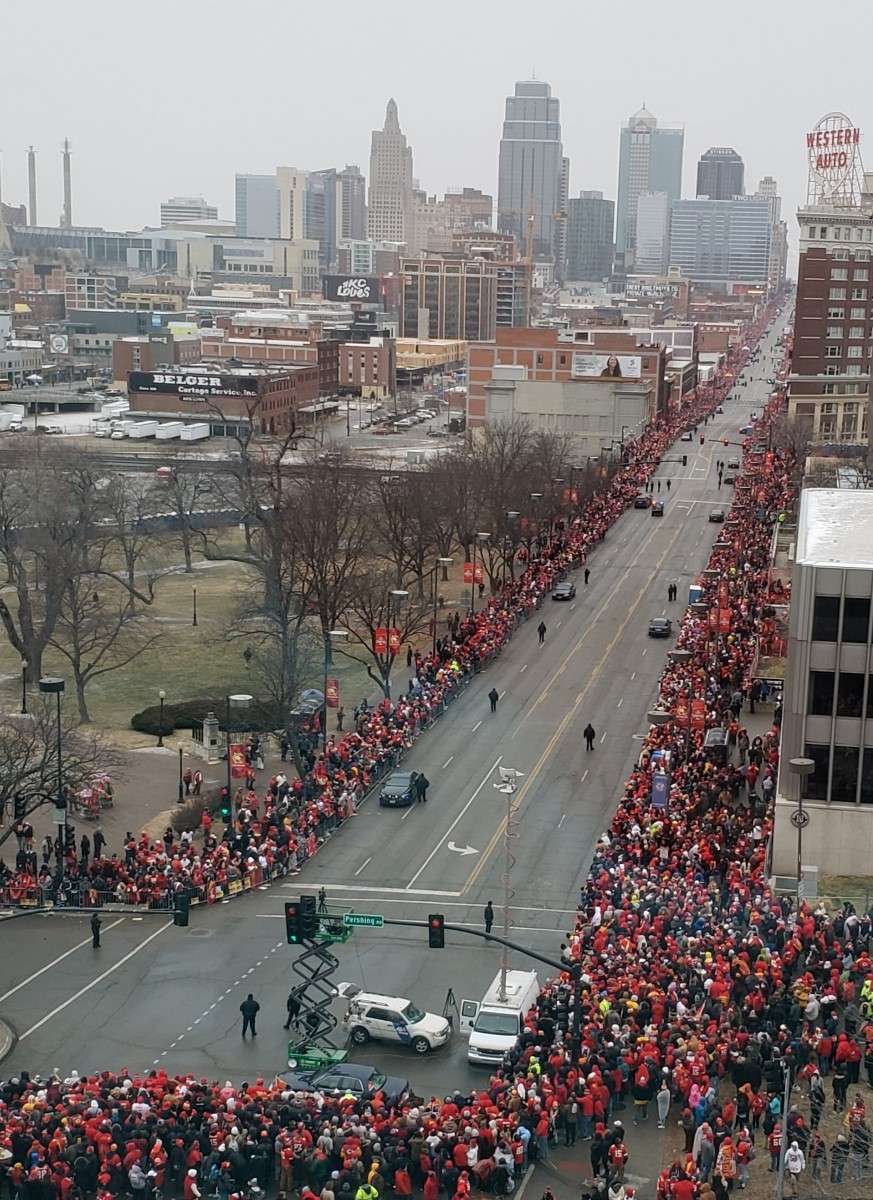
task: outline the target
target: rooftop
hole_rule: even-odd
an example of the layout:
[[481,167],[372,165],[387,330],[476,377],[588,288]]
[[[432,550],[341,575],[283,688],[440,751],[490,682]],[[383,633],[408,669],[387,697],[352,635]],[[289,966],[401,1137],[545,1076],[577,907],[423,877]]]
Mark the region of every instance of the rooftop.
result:
[[873,491],[851,491],[835,488],[805,488],[801,494],[795,554],[795,563],[820,566],[873,569]]

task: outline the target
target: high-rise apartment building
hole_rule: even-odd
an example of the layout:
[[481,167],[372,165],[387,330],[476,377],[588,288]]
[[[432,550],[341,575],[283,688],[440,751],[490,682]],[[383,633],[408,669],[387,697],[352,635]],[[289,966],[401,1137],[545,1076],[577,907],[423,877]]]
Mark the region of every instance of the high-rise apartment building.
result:
[[409,338],[478,341],[493,339],[496,327],[497,263],[483,258],[469,259],[457,254],[423,254],[416,258],[405,258],[400,262],[403,285],[401,309],[401,336]]
[[697,169],[696,194],[698,198],[706,198],[714,200],[729,200],[744,195],[744,164],[742,158],[732,147],[711,147],[699,159]]
[[647,192],[638,197],[635,240],[636,246],[634,264],[634,271],[639,274],[664,275],[669,265],[670,239],[671,201],[665,192]]
[[769,200],[748,198],[720,201],[704,199],[676,200],[671,206],[669,265],[680,268],[682,277],[692,282],[725,286],[741,283],[767,289],[769,285],[771,246],[773,233]]
[[209,205],[203,197],[174,197],[160,204],[160,218],[161,228],[166,228],[176,224],[190,222],[196,223],[205,221],[218,220],[218,210],[216,206]]
[[393,98],[388,101],[383,129],[372,131],[370,164],[368,218],[368,238],[374,241],[407,242],[410,238],[413,206],[413,153],[400,127],[396,102]]
[[279,237],[279,195],[275,175],[237,174],[235,178],[235,219],[237,236],[275,238]]
[[529,218],[533,219],[532,250],[534,256],[558,259],[562,252],[563,223],[562,214],[565,210],[569,185],[569,160],[565,160],[562,149],[559,100],[551,94],[550,84],[539,81],[516,82],[514,96],[507,97],[499,157],[498,208],[498,227],[500,231],[514,234],[520,247],[527,246]]
[[616,220],[615,269],[620,272],[632,269],[635,249],[637,202],[642,194],[654,192],[665,192],[670,201],[677,200],[681,194],[682,163],[684,142],[684,129],[679,126],[659,126],[657,118],[644,107],[629,118],[621,128]]
[[567,248],[565,274],[567,279],[580,281],[605,279],[611,272],[614,246],[613,239],[615,205],[613,201],[605,199],[601,191],[582,191],[579,196],[568,200],[567,237]]
[[310,173],[295,167],[281,166],[276,169],[276,185],[278,193],[279,227],[279,237],[283,239],[294,240],[306,237],[307,194]]

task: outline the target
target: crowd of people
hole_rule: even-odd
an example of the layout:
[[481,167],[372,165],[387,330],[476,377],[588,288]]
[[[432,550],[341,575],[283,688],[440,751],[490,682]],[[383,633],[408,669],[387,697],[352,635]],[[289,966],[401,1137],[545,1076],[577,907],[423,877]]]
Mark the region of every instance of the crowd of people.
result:
[[[0,1165],[11,1200],[107,1200],[120,1195],[243,1196],[252,1182],[304,1200],[370,1200],[422,1190],[425,1200],[462,1200],[474,1189],[508,1196],[531,1159],[548,1159],[555,1141],[586,1144],[594,1195],[623,1200],[634,1159],[630,1123],[680,1124],[684,1149],[657,1179],[658,1200],[721,1200],[747,1182],[754,1158],[778,1170],[783,1148],[787,1187],[795,1195],[802,1175],[869,1181],[870,1120],[857,1086],[862,1069],[873,1087],[873,968],[870,918],[847,907],[836,916],[774,896],[765,882],[772,793],[778,762],[778,728],[751,739],[742,723],[744,701],[751,698],[756,641],[773,601],[767,558],[773,523],[792,504],[791,457],[778,451],[766,457],[747,453],[730,525],[714,550],[703,583],[703,604],[683,619],[675,659],[661,675],[660,707],[674,719],[653,727],[607,831],[600,837],[563,957],[581,970],[581,1045],[571,1043],[576,996],[569,972],[547,983],[516,1047],[474,1093],[389,1105],[381,1092],[366,1099],[295,1092],[280,1079],[224,1085],[160,1070],[30,1078],[24,1073],[0,1086]],[[295,855],[303,837],[307,808],[354,794],[362,757],[396,737],[398,711],[416,712],[412,695],[367,716],[365,729],[332,741],[302,781],[272,781],[267,796],[240,806],[233,830],[198,849],[136,841],[111,863],[120,876],[168,878],[178,887],[218,858],[241,870],[250,855]],[[425,692],[447,671],[464,670],[476,641],[510,634],[514,610],[571,557],[578,560],[623,508],[648,470],[658,442],[632,455],[613,491],[597,500],[584,533],[571,529],[526,573],[515,592],[497,598],[438,659],[424,658],[415,672]],[[829,1100],[841,1129],[828,1145],[819,1128]],[[653,803],[653,776],[669,767],[667,803]],[[682,723],[694,700],[704,703],[704,727]],[[728,746],[706,747],[706,729],[727,728]]]

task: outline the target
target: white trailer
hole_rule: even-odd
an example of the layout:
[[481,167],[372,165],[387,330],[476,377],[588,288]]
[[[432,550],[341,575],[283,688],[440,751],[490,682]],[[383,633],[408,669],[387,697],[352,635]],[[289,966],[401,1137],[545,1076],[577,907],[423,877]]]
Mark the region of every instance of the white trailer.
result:
[[181,433],[181,441],[196,441],[205,439],[210,436],[210,426],[208,422],[201,422],[183,426]]
[[180,438],[183,430],[185,427],[183,421],[171,421],[158,424],[155,436],[157,440],[168,440]]
[[130,423],[127,430],[127,436],[132,439],[143,439],[155,437],[159,422],[156,420],[145,420],[143,421]]
[[118,417],[125,413],[129,412],[129,401],[125,399],[124,400],[106,401],[102,404],[100,412],[102,418],[109,418]]

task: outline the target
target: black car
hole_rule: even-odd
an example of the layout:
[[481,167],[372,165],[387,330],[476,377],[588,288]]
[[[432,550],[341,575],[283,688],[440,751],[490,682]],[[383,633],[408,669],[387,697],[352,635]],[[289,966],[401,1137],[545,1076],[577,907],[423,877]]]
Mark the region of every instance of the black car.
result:
[[573,600],[576,595],[576,586],[571,582],[559,582],[552,591],[552,599],[556,601],[562,601]]
[[378,1092],[382,1092],[388,1105],[400,1104],[410,1093],[410,1082],[399,1077],[387,1076],[373,1066],[343,1062],[336,1065],[331,1065],[312,1071],[288,1072],[279,1076],[290,1090],[310,1093],[318,1091],[333,1096],[341,1096],[348,1092],[360,1098],[371,1098]]
[[723,523],[725,519],[725,512],[721,509],[714,510],[711,510],[708,517],[709,523]]
[[729,471],[724,474],[723,479],[724,483],[730,485],[734,484],[736,479],[736,473]]
[[379,806],[402,807],[409,806],[413,801],[413,787],[417,776],[417,772],[401,771],[393,771],[388,777],[382,787],[379,798]]
[[727,467],[731,470],[739,470],[740,466],[740,463],[738,459],[735,458],[728,461]]
[[659,517],[664,515],[664,503],[660,501],[657,501],[651,504],[651,515],[654,517]]
[[644,509],[649,508],[652,502],[650,496],[646,494],[639,494],[634,498],[633,507],[636,509]]
[[672,619],[663,617],[650,618],[648,629],[648,635],[651,637],[669,637],[672,632]]

